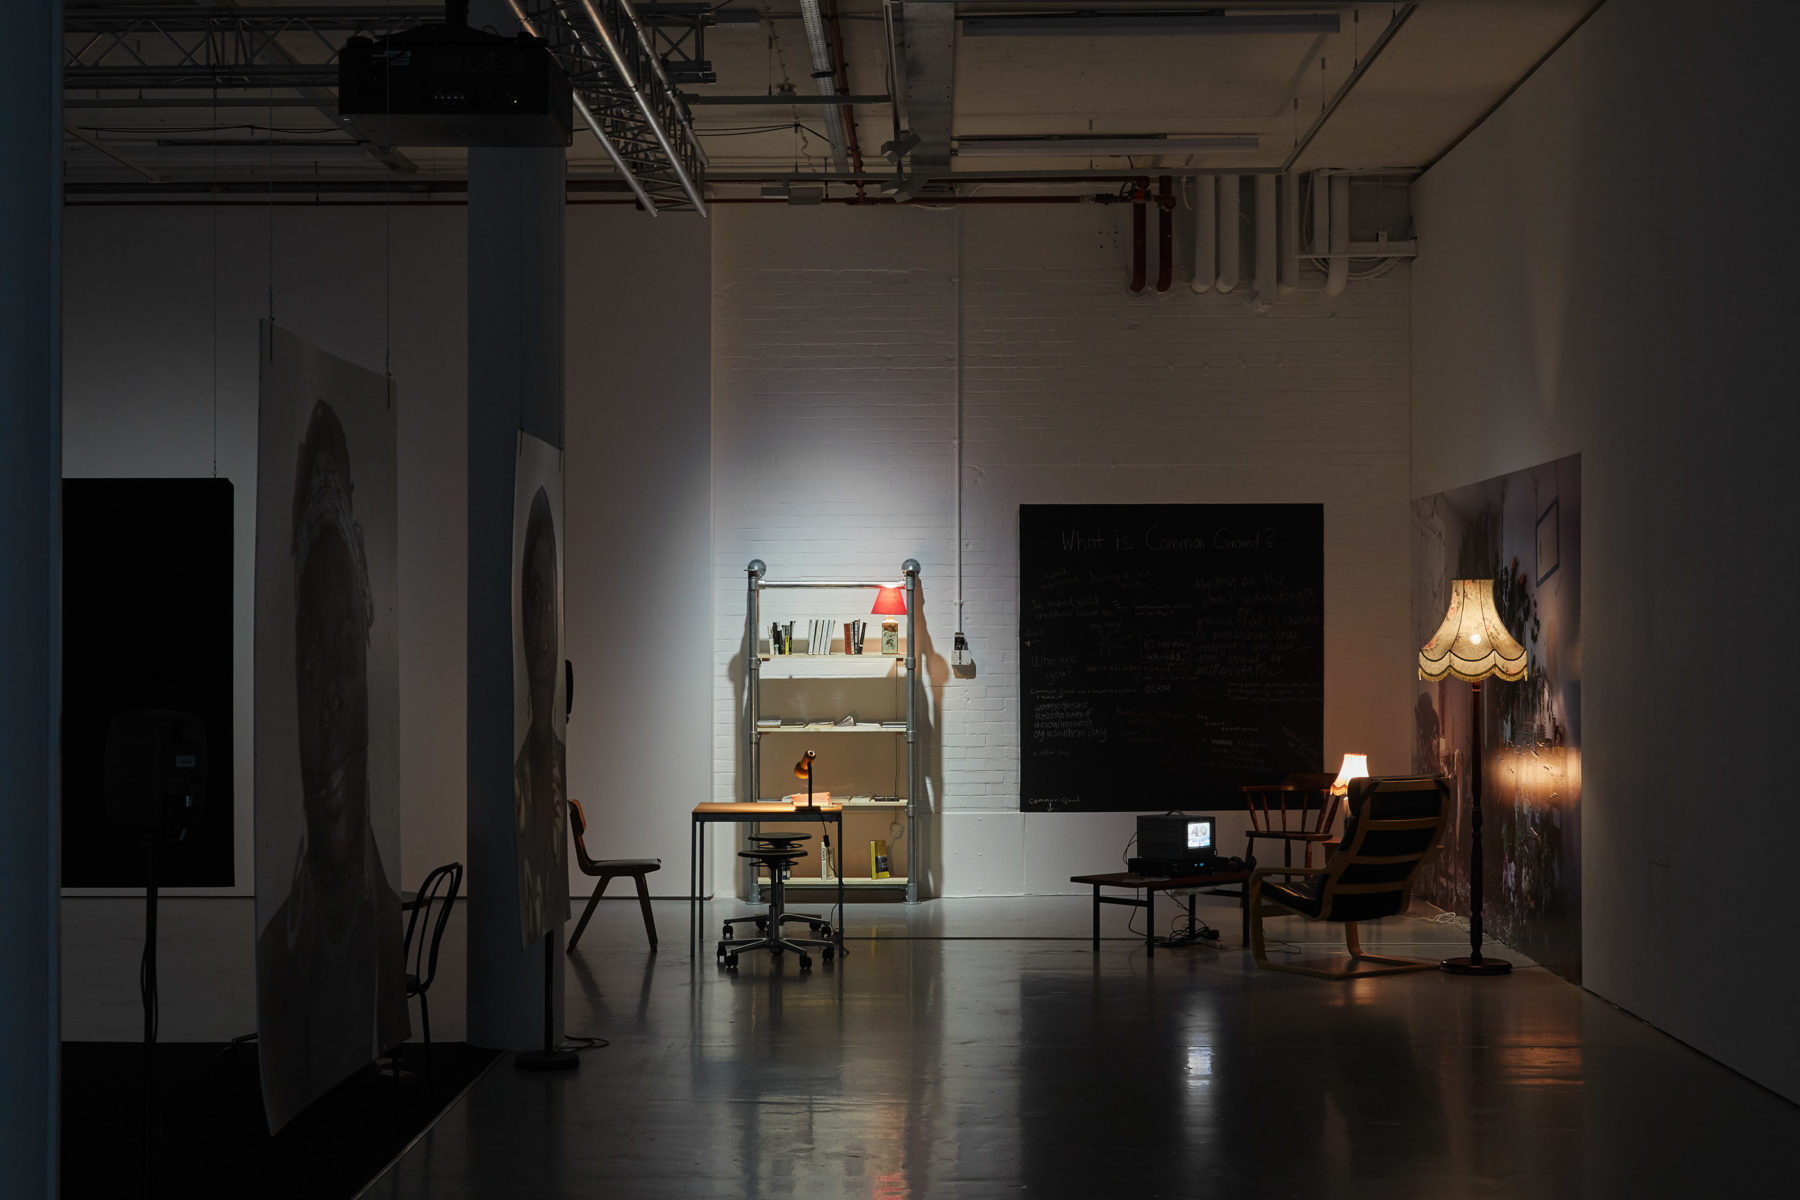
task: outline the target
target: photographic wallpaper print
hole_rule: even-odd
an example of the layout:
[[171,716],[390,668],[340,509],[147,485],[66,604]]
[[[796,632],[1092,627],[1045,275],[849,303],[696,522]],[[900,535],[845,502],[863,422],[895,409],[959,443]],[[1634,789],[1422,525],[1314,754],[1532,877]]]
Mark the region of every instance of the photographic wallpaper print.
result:
[[[1528,678],[1517,684],[1491,679],[1483,684],[1483,747],[1484,932],[1574,982],[1581,981],[1580,878],[1580,459],[1578,455],[1413,501],[1414,645],[1422,645],[1442,621],[1453,578],[1493,578],[1496,609],[1529,656]],[[1419,894],[1464,916],[1469,912],[1469,757],[1473,750],[1470,684],[1451,679],[1419,682],[1414,712],[1414,771],[1447,775],[1457,798],[1443,849],[1420,875]]]

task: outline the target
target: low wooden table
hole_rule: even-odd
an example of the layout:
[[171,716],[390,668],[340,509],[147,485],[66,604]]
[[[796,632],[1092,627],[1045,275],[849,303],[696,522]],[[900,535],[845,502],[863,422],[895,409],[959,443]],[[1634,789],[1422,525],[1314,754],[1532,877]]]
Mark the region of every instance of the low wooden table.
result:
[[[1247,897],[1250,872],[1246,870],[1174,877],[1147,876],[1126,872],[1071,876],[1071,882],[1090,885],[1093,890],[1093,950],[1098,952],[1100,939],[1100,905],[1111,904],[1144,909],[1146,913],[1146,930],[1145,939],[1147,956],[1153,956],[1157,934],[1154,917],[1154,896],[1159,891],[1199,889],[1240,884],[1241,933],[1244,943],[1248,945],[1248,918]],[[1102,894],[1102,888],[1114,888],[1140,892],[1142,896],[1110,896]]]

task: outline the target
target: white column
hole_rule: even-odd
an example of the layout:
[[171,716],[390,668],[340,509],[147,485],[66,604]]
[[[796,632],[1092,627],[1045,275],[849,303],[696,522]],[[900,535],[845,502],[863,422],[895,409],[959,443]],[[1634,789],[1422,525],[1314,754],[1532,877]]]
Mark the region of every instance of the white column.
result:
[[7,1196],[52,1197],[56,1194],[59,1092],[58,817],[58,751],[60,696],[60,356],[58,268],[60,187],[62,5],[52,2],[14,6],[0,54],[0,231],[0,1030],[0,1171]]

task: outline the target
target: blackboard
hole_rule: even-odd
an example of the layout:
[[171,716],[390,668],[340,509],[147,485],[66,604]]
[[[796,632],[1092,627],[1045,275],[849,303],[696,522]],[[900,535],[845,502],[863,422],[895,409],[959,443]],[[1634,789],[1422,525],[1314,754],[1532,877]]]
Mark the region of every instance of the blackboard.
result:
[[1145,811],[1242,808],[1242,784],[1273,781],[1292,771],[1320,771],[1323,758],[1323,508],[1316,504],[1022,505],[1020,509],[1020,806],[1023,811]]

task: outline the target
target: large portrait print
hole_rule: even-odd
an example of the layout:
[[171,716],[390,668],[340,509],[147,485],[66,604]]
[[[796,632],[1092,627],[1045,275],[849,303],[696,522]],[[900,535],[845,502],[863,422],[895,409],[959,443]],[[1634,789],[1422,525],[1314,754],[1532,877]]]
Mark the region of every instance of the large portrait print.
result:
[[408,1037],[398,892],[398,724],[395,441],[393,397],[389,380],[326,354],[267,322],[262,335],[256,549],[255,714],[257,993],[260,1068],[268,1127],[276,1131],[324,1092]]
[[515,756],[514,763],[514,823],[522,944],[530,947],[569,919],[569,893],[567,873],[566,702],[563,641],[563,480],[561,451],[521,432],[516,456],[513,584]]

